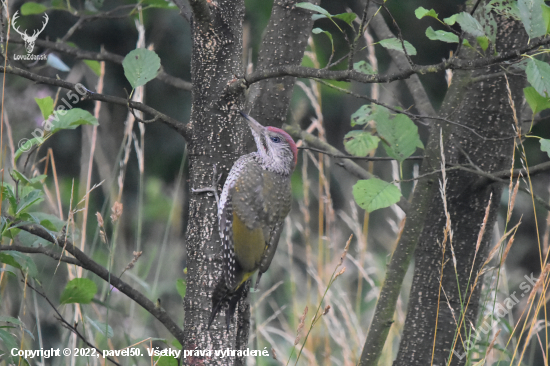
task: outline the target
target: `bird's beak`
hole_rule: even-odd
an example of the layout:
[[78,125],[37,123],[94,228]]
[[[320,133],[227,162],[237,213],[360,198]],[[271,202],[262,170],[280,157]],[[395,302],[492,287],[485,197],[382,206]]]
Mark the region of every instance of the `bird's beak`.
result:
[[261,124],[251,117],[242,111],[238,111],[247,121],[252,131],[260,135],[262,134],[265,128],[265,127],[261,125]]

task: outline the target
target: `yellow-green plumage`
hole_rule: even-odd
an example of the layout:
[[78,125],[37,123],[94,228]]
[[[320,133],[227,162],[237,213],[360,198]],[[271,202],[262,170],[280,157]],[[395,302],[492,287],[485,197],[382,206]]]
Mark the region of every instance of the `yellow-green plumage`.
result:
[[242,114],[248,119],[259,151],[240,157],[233,166],[224,185],[218,209],[220,237],[223,249],[223,277],[218,283],[212,295],[213,307],[210,323],[225,302],[229,304],[226,314],[226,321],[228,327],[237,302],[243,295],[244,286],[253,274],[259,271],[258,279],[268,268],[273,258],[280,236],[285,218],[290,211],[291,203],[291,193],[290,176],[296,163],[297,151],[293,140],[285,131],[271,127],[266,128]]

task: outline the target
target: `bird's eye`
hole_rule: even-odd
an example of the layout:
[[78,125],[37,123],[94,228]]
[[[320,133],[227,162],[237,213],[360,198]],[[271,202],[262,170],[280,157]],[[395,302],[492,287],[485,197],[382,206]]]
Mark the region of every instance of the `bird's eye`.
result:
[[270,138],[272,142],[277,143],[281,142],[281,141],[280,137],[276,136],[274,136],[270,137]]

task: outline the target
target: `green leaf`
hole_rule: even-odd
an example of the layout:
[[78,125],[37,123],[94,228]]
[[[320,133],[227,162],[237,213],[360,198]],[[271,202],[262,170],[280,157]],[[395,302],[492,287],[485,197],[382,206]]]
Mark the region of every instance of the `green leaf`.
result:
[[45,175],[40,175],[36,177],[30,179],[20,172],[16,170],[12,170],[12,177],[17,180],[18,180],[25,185],[33,186],[35,188],[39,188],[42,183],[47,176]]
[[41,145],[45,140],[45,138],[34,137],[30,139],[24,139],[20,140],[18,145],[19,147],[14,156],[14,159],[16,163],[17,161],[22,154],[29,151],[35,146]]
[[417,127],[410,118],[403,114],[398,114],[394,119],[384,121],[382,120],[376,122],[378,133],[385,143],[384,146],[387,154],[400,162],[400,163],[413,154],[417,148],[424,148],[419,136]]
[[25,2],[21,7],[21,14],[25,16],[27,15],[31,15],[38,14],[42,13],[48,9],[49,8],[44,5],[33,2]]
[[471,15],[467,12],[462,12],[456,15],[456,20],[460,25],[463,31],[468,33],[475,37],[485,36],[485,33],[480,23]]
[[544,5],[544,0],[519,0],[518,3],[519,14],[522,22],[530,38],[535,38],[546,34],[546,27],[541,6]]
[[362,131],[351,131],[345,135],[344,140],[344,146],[347,152],[352,155],[356,156],[363,157],[367,156],[371,151],[376,149],[380,140],[378,137],[372,135],[368,132]]
[[312,33],[317,34],[324,33],[329,39],[331,43],[333,53],[334,51],[334,47],[333,38],[330,32],[322,30],[321,28],[314,28],[313,30],[312,28]]
[[388,109],[382,106],[376,105],[364,105],[357,110],[351,117],[351,126],[364,125],[371,121],[386,120],[389,118],[389,113]]
[[124,72],[127,79],[133,88],[145,85],[149,81],[155,78],[157,75],[161,66],[159,57],[155,52],[142,48],[138,48],[127,54],[123,61]]
[[151,8],[173,9],[177,9],[177,7],[173,2],[164,0],[142,0],[141,2],[142,4],[146,4]]
[[546,34],[550,33],[550,7],[545,4],[543,4],[541,5],[542,11],[542,15],[544,22],[546,30],[545,29],[545,34]]
[[420,7],[415,10],[415,14],[418,19],[420,19],[426,16],[429,16],[438,19],[438,14],[434,11],[436,10],[432,9],[428,10],[422,7]]
[[48,96],[44,98],[35,98],[35,100],[39,107],[43,116],[44,120],[48,119],[51,114],[52,116],[52,114],[54,110],[54,106],[53,99],[49,96]]
[[478,43],[484,52],[488,47],[489,43],[489,40],[487,36],[483,36],[481,37],[477,37],[476,39]]
[[187,285],[185,280],[183,279],[178,279],[176,282],[176,288],[182,299],[184,299],[186,294],[186,289]]
[[155,365],[160,366],[178,366],[178,360],[175,358],[171,356],[161,356],[155,359]]
[[32,190],[20,200],[17,206],[15,214],[18,215],[32,205],[42,200],[43,198],[43,194],[41,190]]
[[401,197],[401,192],[395,185],[376,178],[372,178],[367,180],[359,180],[353,187],[353,195],[356,202],[360,207],[366,210],[370,213],[378,209],[388,207],[398,202]]
[[373,119],[370,116],[372,112],[372,109],[370,105],[364,105],[361,107],[355,112],[351,115],[351,126],[362,125],[364,125]]
[[22,326],[24,324],[18,319],[14,318],[10,316],[0,316],[0,322],[5,322],[14,324]]
[[5,263],[23,271],[33,278],[37,278],[38,272],[36,266],[30,257],[24,254],[14,251],[4,251],[0,253],[0,263]]
[[331,14],[327,11],[321,7],[310,3],[308,2],[304,2],[296,4],[296,8],[297,7],[313,11],[317,12],[326,16],[330,18],[331,16]]
[[353,66],[354,70],[369,75],[375,74],[375,72],[373,68],[370,64],[363,60],[356,62]]
[[357,16],[356,14],[351,12],[349,13],[345,12],[347,13],[336,14],[331,17],[336,18],[342,20],[351,26],[354,20],[355,20]]
[[101,71],[101,67],[99,62],[94,60],[83,60],[84,63],[98,76],[100,75]]
[[541,96],[536,90],[536,89],[532,87],[528,87],[523,89],[526,100],[533,111],[533,115],[538,113],[546,109],[550,109],[550,98]]
[[69,110],[56,110],[53,117],[48,121],[46,123],[50,122],[50,126],[46,125],[45,129],[48,130],[48,126],[51,133],[66,129],[74,129],[81,125],[98,125],[97,119],[91,114],[87,111],[83,110],[79,108],[73,108]]
[[112,327],[105,323],[93,320],[89,317],[90,316],[85,315],[85,318],[88,324],[90,325],[97,331],[105,337],[108,338],[112,338],[114,334]]
[[[10,204],[11,213],[14,214],[17,206],[17,201],[15,195],[15,190],[13,186],[5,182],[2,182],[4,183],[0,186],[2,194],[3,199],[7,198]],[[3,224],[5,218],[3,216],[2,218],[2,222]]]
[[449,32],[441,30],[439,30],[435,31],[431,26],[426,29],[426,36],[431,40],[436,40],[449,43],[458,43],[459,39],[459,38],[456,34]]
[[540,139],[540,145],[541,151],[546,152],[550,158],[550,140],[546,139]]
[[550,66],[548,63],[540,61],[534,58],[530,58],[527,64],[526,70],[527,78],[529,82],[536,90],[539,94],[546,97],[550,96]]
[[[388,38],[390,39],[385,39],[378,42],[380,45],[387,49],[395,50],[397,51],[404,52],[403,47],[400,40],[396,38]],[[406,41],[404,41],[405,48],[408,54],[413,56],[417,54],[417,52],[413,45]]]
[[97,287],[95,283],[91,280],[86,278],[75,278],[68,283],[65,288],[61,296],[60,303],[63,304],[75,303],[86,304],[90,303],[97,291]]
[[459,14],[455,14],[447,18],[444,18],[443,21],[446,24],[451,26],[455,24],[456,23],[456,19],[458,15]]
[[[19,365],[19,356],[11,356],[11,350],[14,349],[18,350],[20,345],[14,335],[4,329],[0,329],[0,343],[4,344],[5,349],[3,351],[5,354],[1,356],[5,357],[9,355],[10,362],[5,362],[8,364],[15,365]],[[20,363],[24,364],[25,362]]]

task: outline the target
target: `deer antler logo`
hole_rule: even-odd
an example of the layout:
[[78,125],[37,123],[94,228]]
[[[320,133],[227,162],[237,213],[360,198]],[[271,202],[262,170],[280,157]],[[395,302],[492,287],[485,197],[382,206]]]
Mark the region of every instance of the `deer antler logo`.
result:
[[42,29],[38,30],[34,30],[32,36],[27,35],[26,30],[22,32],[18,29],[20,28],[15,26],[15,21],[19,16],[17,10],[12,18],[12,26],[15,31],[20,34],[25,43],[25,47],[28,53],[32,53],[38,36],[45,28],[48,22],[49,18],[47,14],[44,14],[45,21],[43,23]]

